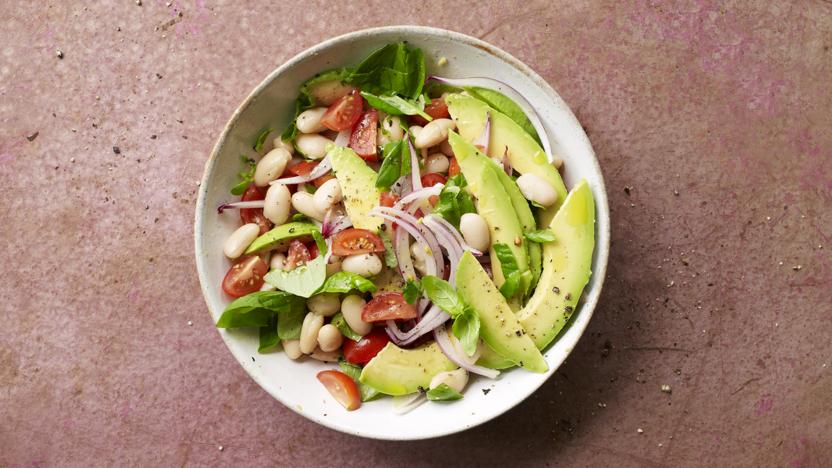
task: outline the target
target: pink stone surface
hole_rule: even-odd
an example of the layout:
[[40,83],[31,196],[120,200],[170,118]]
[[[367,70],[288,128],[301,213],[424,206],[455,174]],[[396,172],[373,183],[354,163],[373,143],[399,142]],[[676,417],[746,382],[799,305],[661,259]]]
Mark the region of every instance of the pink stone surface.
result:
[[[0,466],[431,466],[832,466],[832,137],[832,3],[820,1],[651,2],[647,1],[404,2],[188,1],[67,2],[0,2],[0,193],[2,197],[0,309]],[[236,363],[216,333],[200,293],[193,260],[192,222],[198,178],[215,139],[237,105],[268,72],[300,50],[340,33],[394,22],[439,26],[482,37],[525,61],[557,89],[584,124],[600,160],[610,193],[613,245],[606,287],[596,314],[579,346],[549,383],[516,409],[481,427],[444,439],[406,443],[364,440],[322,428],[289,411],[259,388]]]

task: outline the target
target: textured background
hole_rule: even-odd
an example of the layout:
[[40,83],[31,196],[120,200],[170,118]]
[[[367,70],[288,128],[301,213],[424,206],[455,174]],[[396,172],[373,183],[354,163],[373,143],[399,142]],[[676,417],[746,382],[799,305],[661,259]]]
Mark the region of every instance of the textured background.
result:
[[[821,1],[678,2],[619,1],[456,2],[448,4],[418,2],[180,1],[143,0],[22,2],[0,1],[0,269],[0,466],[179,465],[372,465],[681,466],[829,466],[832,462],[832,101],[832,3]],[[405,443],[362,440],[314,425],[275,402],[244,373],[219,339],[200,295],[193,259],[192,225],[196,184],[214,141],[235,107],[268,72],[297,52],[333,35],[396,22],[446,27],[491,41],[532,66],[560,92],[585,126],[605,172],[613,219],[612,257],[602,301],[580,345],[549,383],[515,410],[477,429],[439,440]]]

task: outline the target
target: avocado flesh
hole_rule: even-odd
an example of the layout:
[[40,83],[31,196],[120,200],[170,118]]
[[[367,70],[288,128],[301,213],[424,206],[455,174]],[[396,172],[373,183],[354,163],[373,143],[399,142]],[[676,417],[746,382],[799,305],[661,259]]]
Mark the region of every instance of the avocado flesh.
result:
[[547,181],[557,191],[558,199],[556,203],[539,214],[538,225],[548,225],[563,202],[567,194],[566,188],[557,170],[549,161],[543,150],[533,137],[509,117],[497,111],[478,99],[460,94],[450,94],[445,97],[449,112],[457,127],[459,134],[467,141],[474,141],[482,132],[485,127],[487,115],[491,118],[490,140],[488,156],[500,158],[507,154],[513,169],[521,174],[533,173]]
[[505,299],[479,263],[469,251],[464,253],[457,268],[456,284],[460,297],[478,313],[480,321],[480,336],[487,345],[499,355],[530,371],[541,373],[548,371],[548,365],[533,341],[526,333]]
[[[523,309],[517,313],[517,317],[528,335],[541,350],[550,344],[567,322],[577,306],[578,301],[591,275],[591,265],[595,241],[594,236],[595,212],[594,198],[587,182],[583,179],[571,192],[549,226],[557,240],[543,244],[543,270],[536,290]],[[513,366],[512,363],[493,350],[485,348],[478,363],[483,366],[500,369]]]
[[365,366],[361,373],[359,381],[385,394],[394,396],[405,395],[428,389],[431,379],[438,373],[457,369],[459,367],[447,358],[435,342],[412,349],[403,349],[390,342]]
[[[467,182],[467,187],[476,199],[477,213],[484,218],[489,227],[491,244],[503,243],[509,247],[516,258],[519,270],[524,271],[529,269],[528,256],[523,241],[523,228],[518,218],[513,205],[497,174],[496,167],[490,159],[476,150],[474,146],[464,140],[454,132],[450,132],[448,140],[453,150],[461,171]],[[491,253],[491,258],[494,281],[498,287],[502,286],[506,280],[492,246]],[[520,245],[516,245],[517,238],[521,240]]]
[[369,215],[369,211],[378,205],[380,197],[380,192],[376,185],[377,173],[371,168],[350,148],[331,146],[327,154],[331,161],[334,174],[340,185],[343,196],[343,202],[350,219],[355,228],[377,231],[383,223],[383,219]]
[[311,236],[313,232],[320,232],[319,228],[313,224],[304,222],[291,222],[273,228],[269,231],[263,234],[254,240],[245,251],[245,255],[273,249],[290,240],[298,237]]

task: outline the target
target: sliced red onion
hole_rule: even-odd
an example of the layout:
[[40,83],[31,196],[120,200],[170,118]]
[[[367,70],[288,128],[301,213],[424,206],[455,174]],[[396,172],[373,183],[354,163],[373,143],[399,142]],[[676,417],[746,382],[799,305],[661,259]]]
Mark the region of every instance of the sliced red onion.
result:
[[348,216],[341,209],[331,208],[325,214],[322,225],[322,235],[326,238],[330,237],[347,228],[352,226],[352,223]]
[[393,208],[383,207],[380,206],[373,209],[370,213],[382,213],[394,217],[390,221],[395,221],[399,226],[406,227],[408,224],[413,230],[408,229],[408,233],[412,235],[417,241],[428,246],[431,251],[435,264],[435,271],[432,267],[433,266],[429,261],[426,266],[428,270],[428,274],[443,277],[445,268],[439,244],[432,232],[423,225],[412,215],[404,211]]
[[506,147],[504,154],[502,158],[502,163],[504,171],[510,176],[513,174],[513,168],[511,164],[510,159],[508,156],[508,147]]
[[471,86],[480,86],[495,89],[505,94],[516,102],[522,109],[534,127],[541,141],[544,151],[551,163],[554,158],[550,142],[537,112],[533,105],[521,93],[511,86],[504,82],[492,78],[482,77],[474,77],[458,79],[446,78],[435,76],[429,76],[426,81],[435,81],[457,87],[463,88]]
[[432,305],[419,322],[411,329],[406,332],[401,331],[395,321],[391,320],[386,323],[386,330],[388,335],[395,344],[401,346],[411,344],[424,335],[432,331],[439,326],[445,323],[451,317],[436,305]]
[[270,182],[270,184],[280,184],[285,185],[300,184],[308,182],[323,176],[331,170],[331,162],[328,156],[325,156],[315,168],[309,173],[305,175],[278,179]]
[[430,218],[423,218],[424,223],[436,236],[441,245],[445,248],[450,264],[449,283],[455,286],[455,278],[456,268],[463,253],[462,248],[459,244],[447,230]]
[[396,414],[402,415],[407,413],[418,407],[428,400],[423,392],[420,392],[411,394],[392,397],[393,411]]
[[[394,241],[394,254],[396,255],[399,271],[402,277],[406,280],[412,280],[416,278],[416,274],[410,253],[409,246],[408,232],[404,229],[397,229]],[[393,223],[388,221],[388,225],[392,226]]]
[[224,210],[229,209],[260,209],[264,208],[265,204],[265,200],[254,200],[252,201],[242,201],[230,203],[224,203],[217,207],[217,212],[221,214]]
[[448,233],[452,235],[453,237],[462,248],[464,250],[470,251],[474,256],[482,256],[483,252],[479,251],[468,244],[456,228],[446,220],[440,216],[430,214],[424,218],[428,218],[444,227]]
[[470,361],[471,358],[452,344],[449,337],[445,326],[439,326],[434,331],[434,336],[437,343],[444,354],[453,362],[462,368],[466,369],[470,373],[481,375],[490,379],[495,379],[500,373],[498,370],[486,368],[475,364]]
[[445,185],[440,183],[433,186],[414,191],[411,192],[400,199],[393,207],[397,209],[402,209],[410,203],[419,200],[425,200],[433,196],[438,196]]
[[414,191],[422,189],[420,169],[417,153],[409,134],[406,137],[408,145],[410,155],[411,159],[411,173],[412,187]]
[[481,148],[481,152],[487,155],[490,143],[491,121],[490,112],[486,112],[486,121],[485,126],[482,132],[478,138],[473,141],[473,145]]
[[335,145],[341,147],[348,147],[349,141],[351,134],[351,129],[350,129],[339,132],[334,142]]

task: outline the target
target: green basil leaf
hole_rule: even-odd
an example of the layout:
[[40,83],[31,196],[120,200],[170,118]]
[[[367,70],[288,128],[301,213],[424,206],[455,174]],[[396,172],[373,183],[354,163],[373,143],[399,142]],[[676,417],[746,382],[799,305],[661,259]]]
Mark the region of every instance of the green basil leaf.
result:
[[480,323],[479,315],[470,307],[465,307],[462,313],[455,317],[452,327],[452,332],[459,341],[463,349],[469,356],[473,356],[479,343]]
[[503,243],[495,243],[492,247],[499,261],[504,277],[507,277],[519,269],[516,259],[512,251],[509,246]]
[[266,327],[274,314],[285,314],[297,309],[305,310],[305,300],[289,293],[281,291],[258,291],[239,298],[229,304],[216,324],[218,328]]
[[339,312],[333,316],[330,323],[336,327],[341,333],[345,337],[351,340],[356,342],[360,340],[362,336],[356,333],[349,325],[346,321],[341,312]]
[[239,173],[240,181],[230,189],[232,195],[238,196],[243,194],[253,180],[256,167],[256,163],[251,159],[245,156],[241,156],[241,161],[249,166],[247,170]]
[[278,316],[274,315],[270,320],[268,325],[259,329],[259,342],[258,353],[265,353],[276,349],[280,341],[277,330]]
[[433,389],[427,390],[426,395],[427,399],[433,401],[449,401],[462,399],[463,397],[460,393],[443,383]]
[[515,271],[506,276],[503,285],[499,288],[502,295],[508,299],[513,297],[516,295],[517,291],[521,289],[522,283],[521,285],[522,276],[519,271]]
[[253,148],[257,153],[261,153],[268,137],[272,130],[268,128],[261,131],[254,143]]
[[342,372],[344,373],[354,380],[358,386],[362,402],[369,401],[375,399],[381,395],[381,392],[368,385],[361,383],[359,379],[362,369],[362,367],[348,362],[342,359],[343,360],[339,360],[339,366]]
[[362,91],[361,94],[370,106],[391,115],[418,115],[429,121],[434,119],[424,112],[424,101],[415,101],[407,100],[395,95],[390,96],[386,95],[377,96],[367,92]]
[[370,292],[375,292],[377,288],[373,282],[357,274],[345,271],[341,271],[334,274],[328,278],[326,280],[321,288],[317,293],[347,293],[354,290],[357,290],[363,293]]
[[279,315],[277,326],[277,331],[278,337],[282,340],[290,340],[299,339],[303,321],[307,312],[305,305],[304,307],[294,308],[289,311]]
[[463,214],[476,212],[475,204],[471,196],[464,188],[467,184],[467,182],[462,174],[458,174],[448,180],[445,186],[440,193],[438,201],[434,209],[434,214],[442,217],[457,228]]
[[411,304],[415,304],[416,302],[422,294],[422,287],[421,283],[417,280],[408,280],[405,284],[403,291],[403,295],[407,303]]
[[514,121],[540,144],[540,139],[534,127],[521,107],[511,99],[499,92],[493,89],[471,86],[463,87],[471,96],[487,104],[494,109],[504,114]]
[[391,236],[388,231],[384,230],[380,230],[379,235],[384,243],[385,249],[384,257],[385,265],[389,268],[396,268],[398,265],[398,261],[393,248]]
[[556,239],[555,235],[552,230],[548,229],[544,229],[542,230],[538,230],[525,233],[524,236],[527,240],[538,243],[543,243],[555,241]]
[[282,291],[306,298],[312,296],[324,283],[326,279],[326,264],[323,254],[314,259],[289,271],[279,270],[273,270],[265,275],[265,281]]
[[426,276],[421,279],[421,284],[425,292],[432,303],[451,315],[452,317],[456,317],[462,314],[465,310],[465,304],[458,295],[455,289],[446,281],[435,276]]
[[425,78],[425,70],[424,55],[420,49],[410,48],[403,42],[389,44],[375,51],[362,61],[349,77],[348,82],[362,89],[377,95],[382,94],[398,94],[405,97],[415,99],[421,94]]
[[376,181],[376,188],[388,189],[399,179],[401,170],[402,163],[401,159],[402,155],[403,142],[400,140],[385,144],[382,150],[382,154],[383,160]]

